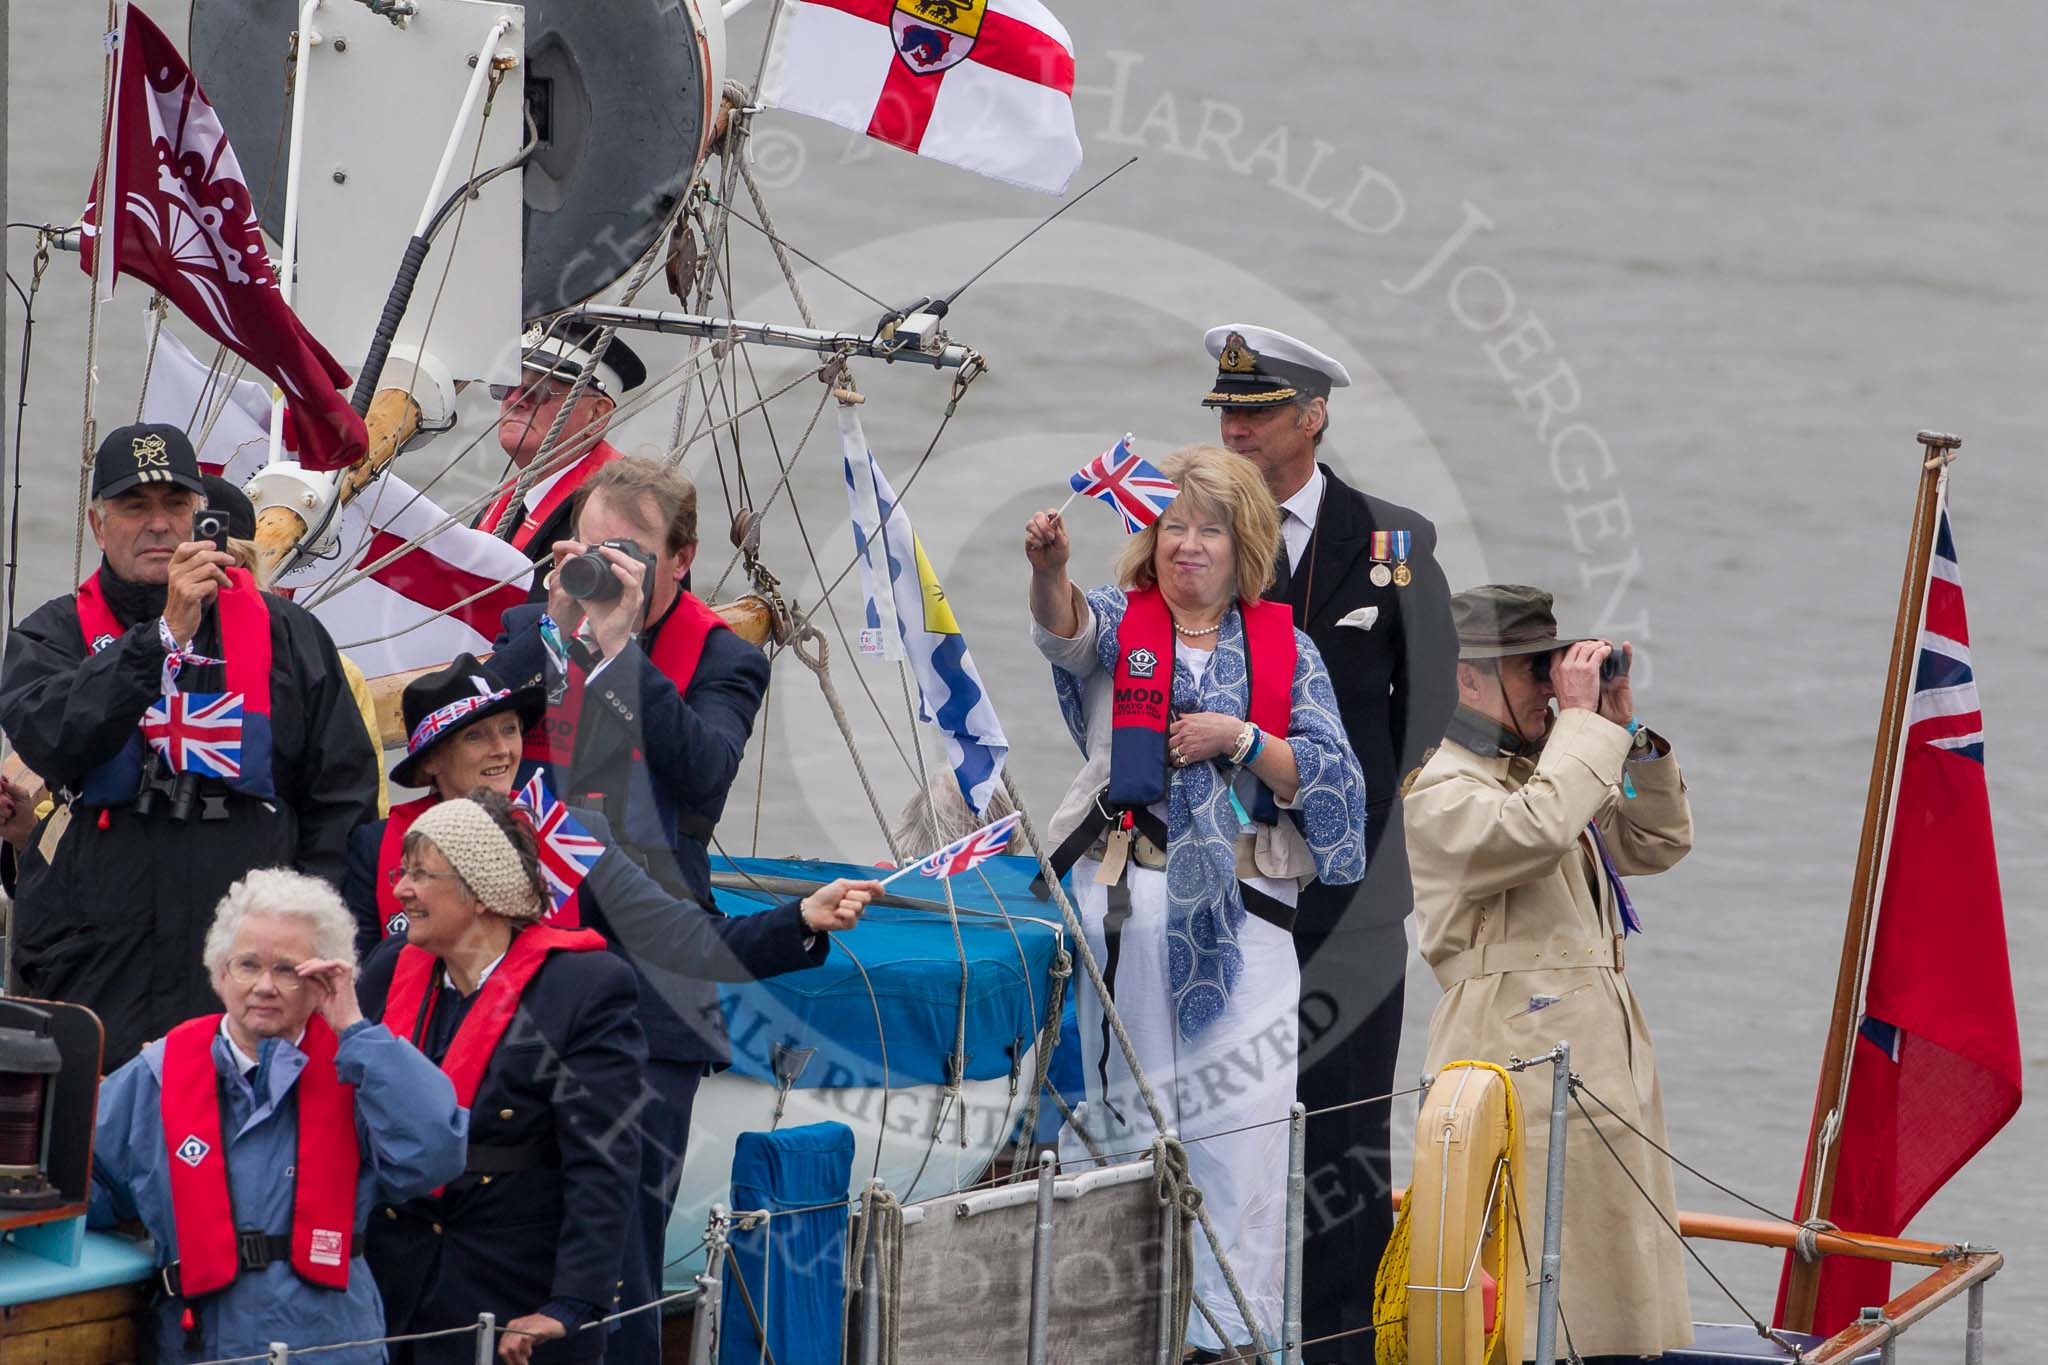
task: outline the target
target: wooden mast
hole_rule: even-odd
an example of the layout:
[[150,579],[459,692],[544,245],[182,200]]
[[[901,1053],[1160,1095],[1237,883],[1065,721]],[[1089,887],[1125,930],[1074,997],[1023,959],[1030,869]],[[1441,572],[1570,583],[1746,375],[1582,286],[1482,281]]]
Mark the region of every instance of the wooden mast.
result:
[[[1925,450],[1896,622],[1841,955],[1833,1010],[1807,1145],[1810,1168],[1802,1180],[1808,1206],[1796,1211],[1801,1217],[1826,1219],[1831,1211],[1839,1150],[1837,1130],[1844,1102],[1880,885],[1878,879],[1913,680],[1928,573],[1938,526],[1937,503],[1942,476],[1961,440],[1953,435],[1923,431],[1916,437]],[[1819,1284],[1820,1261],[1793,1260],[1781,1328],[1800,1332],[1811,1331]]]

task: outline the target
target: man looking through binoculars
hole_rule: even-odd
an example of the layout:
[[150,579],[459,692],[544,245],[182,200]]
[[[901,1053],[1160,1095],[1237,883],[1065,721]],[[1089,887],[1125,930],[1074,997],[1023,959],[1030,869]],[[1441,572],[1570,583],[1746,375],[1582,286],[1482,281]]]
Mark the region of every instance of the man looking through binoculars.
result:
[[[1568,1115],[1564,1256],[1577,1269],[1563,1281],[1563,1309],[1575,1347],[1589,1359],[1663,1354],[1692,1340],[1682,1249],[1660,1220],[1676,1223],[1675,1193],[1648,1025],[1625,973],[1624,940],[1644,927],[1623,878],[1665,871],[1690,851],[1692,824],[1683,780],[1668,743],[1637,723],[1627,668],[1633,650],[1601,639],[1559,639],[1550,593],[1522,586],[1490,585],[1453,596],[1452,614],[1459,638],[1459,710],[1408,795],[1406,820],[1420,949],[1446,992],[1432,1016],[1426,1070],[1463,1058],[1495,1062],[1541,1056],[1560,1038],[1572,1043],[1572,1072],[1615,1113],[1594,1132],[1578,1109]],[[1547,1129],[1538,1121],[1526,1125],[1529,1152],[1517,1203],[1527,1246],[1541,1246]],[[1525,1114],[1541,1114],[1548,1099],[1548,1068],[1514,1076]]]

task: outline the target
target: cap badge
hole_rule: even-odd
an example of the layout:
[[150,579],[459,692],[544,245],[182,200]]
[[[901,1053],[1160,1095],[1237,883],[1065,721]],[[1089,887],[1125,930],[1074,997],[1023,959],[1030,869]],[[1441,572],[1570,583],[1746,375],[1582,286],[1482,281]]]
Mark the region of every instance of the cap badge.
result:
[[1219,368],[1224,372],[1236,374],[1256,374],[1258,357],[1241,334],[1233,332],[1228,335],[1225,347],[1219,356]]
[[138,469],[168,467],[169,461],[166,441],[160,434],[150,433],[133,438],[132,450]]
[[1158,658],[1155,653],[1141,646],[1131,650],[1126,656],[1125,663],[1130,676],[1135,679],[1149,679],[1153,677],[1158,664]]

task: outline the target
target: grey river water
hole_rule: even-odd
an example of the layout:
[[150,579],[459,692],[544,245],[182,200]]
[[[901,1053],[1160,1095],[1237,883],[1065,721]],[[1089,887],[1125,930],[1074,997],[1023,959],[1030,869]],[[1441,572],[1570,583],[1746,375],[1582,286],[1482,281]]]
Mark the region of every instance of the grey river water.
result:
[[[1011,763],[1038,811],[1051,808],[1076,763],[1025,630],[1019,529],[1029,511],[1064,497],[1063,474],[1128,430],[1152,453],[1212,434],[1200,332],[1224,320],[1267,321],[1334,350],[1361,381],[1335,401],[1327,456],[1354,481],[1433,515],[1454,586],[1497,578],[1554,585],[1568,625],[1634,638],[1643,654],[1638,711],[1674,740],[1691,784],[1698,847],[1678,869],[1635,890],[1649,925],[1629,964],[1655,1033],[1670,1127],[1680,1155],[1770,1206],[1791,1204],[1826,1024],[1923,426],[1961,433],[1953,519],[1969,599],[2028,1085],[2048,1081],[2048,945],[2043,611],[2044,271],[2048,221],[2048,17],[2034,4],[1291,6],[1159,1],[1062,7],[1080,57],[1085,178],[1138,153],[1140,163],[977,286],[952,313],[952,332],[991,358],[906,503],[960,616],[1013,744]],[[866,289],[896,301],[951,289],[1052,202],[773,113],[761,119],[760,164],[783,233]],[[70,222],[91,176],[100,7],[63,0],[15,0],[10,27],[8,217]],[[876,857],[881,844],[815,685],[785,662],[721,835],[731,849],[751,847],[760,772],[759,849]],[[2030,1107],[1920,1215],[1914,1235],[1995,1244],[2010,1260],[1988,1296],[1992,1360],[2034,1360],[2021,1335],[2047,1284],[2048,1208],[2036,1165],[2048,1124]],[[59,257],[43,295],[27,432],[24,609],[68,584],[86,289],[73,257]],[[900,488],[946,404],[943,378],[868,366],[867,435]],[[910,773],[850,675],[863,667],[899,738],[908,733],[897,679],[838,652],[834,668],[887,804],[909,795]],[[796,502],[829,579],[850,554],[830,421],[796,467]],[[102,317],[102,422],[133,408],[145,293],[130,283]],[[1709,1246],[1705,1253],[1744,1302],[1767,1314],[1779,1262],[1773,1254]],[[769,519],[766,558],[801,598],[819,586],[785,502]],[[795,317],[758,242],[742,242],[742,316]],[[1104,575],[1117,533],[1106,509],[1076,508],[1079,572]],[[875,307],[807,270],[821,321],[867,327]],[[1419,1060],[1435,983],[1411,962],[1404,1074]],[[1960,1358],[1959,1310],[1908,1338],[1907,1360]],[[701,447],[690,456],[714,544],[724,508],[718,463]],[[747,426],[740,451],[758,499],[776,472],[765,430]],[[733,75],[752,78],[766,5],[735,22]],[[673,411],[664,403],[614,437],[629,450],[665,444]],[[786,459],[816,398],[795,395],[775,411]],[[1695,1316],[1740,1320],[1705,1277],[1694,1277]],[[1681,1176],[1685,1205],[1735,1211],[1725,1198]],[[472,458],[449,486],[475,490],[497,471]],[[451,451],[446,442],[405,459],[423,480]],[[18,307],[9,299],[9,391],[18,357]],[[7,263],[23,278],[29,238],[12,233]],[[700,592],[726,558],[707,545]],[[762,382],[799,371],[771,355]],[[181,5],[150,6],[178,34]]]

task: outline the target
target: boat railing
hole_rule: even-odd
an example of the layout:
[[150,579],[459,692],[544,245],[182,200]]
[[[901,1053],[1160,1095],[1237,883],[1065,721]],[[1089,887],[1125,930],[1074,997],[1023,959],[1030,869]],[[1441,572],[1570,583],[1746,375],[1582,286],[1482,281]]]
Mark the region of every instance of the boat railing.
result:
[[1992,1248],[1965,1243],[1943,1244],[1835,1230],[1815,1231],[1788,1221],[1680,1211],[1680,1229],[1685,1238],[1780,1249],[1809,1257],[1835,1255],[1927,1268],[1930,1272],[1882,1305],[1864,1307],[1858,1319],[1799,1357],[1809,1365],[1843,1365],[1878,1349],[1887,1363],[1893,1359],[1897,1341],[1908,1329],[1960,1297],[1965,1300],[1965,1365],[1982,1365],[1985,1284],[2005,1265],[2001,1254]]

